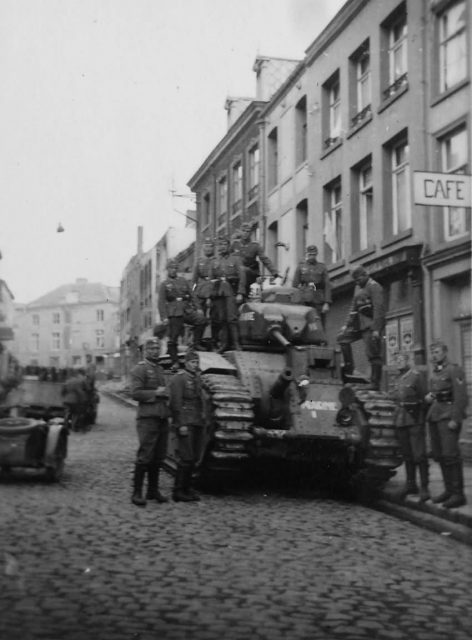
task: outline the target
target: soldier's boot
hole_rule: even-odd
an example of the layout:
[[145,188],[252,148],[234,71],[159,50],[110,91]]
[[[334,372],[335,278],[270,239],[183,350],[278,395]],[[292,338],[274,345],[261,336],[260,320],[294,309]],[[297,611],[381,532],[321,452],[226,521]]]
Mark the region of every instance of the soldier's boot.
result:
[[429,482],[429,467],[427,461],[422,461],[418,464],[420,479],[420,483],[419,498],[420,502],[425,502],[431,498],[430,493],[428,488]]
[[219,346],[217,350],[218,353],[223,353],[223,352],[228,350],[229,348],[229,336],[228,325],[226,324],[220,328],[219,335]]
[[450,480],[450,471],[449,467],[442,461],[439,462],[443,478],[444,485],[445,489],[442,493],[432,499],[432,502],[436,504],[442,503],[449,499],[452,495],[451,491]]
[[449,509],[463,506],[467,503],[464,493],[463,469],[462,465],[462,461],[457,461],[457,462],[449,466],[451,496],[443,502],[443,507]]
[[241,346],[239,340],[239,332],[237,324],[232,323],[231,325],[230,323],[230,330],[231,340],[233,347],[234,351],[235,350],[241,351]]
[[177,468],[176,473],[172,495],[173,500],[176,502],[189,502],[194,500],[186,491],[186,479],[187,467],[180,465]]
[[413,495],[418,494],[419,489],[416,480],[416,466],[413,462],[407,461],[405,462],[406,478],[406,482],[404,486],[396,495],[397,498],[402,499],[406,498],[409,495]]
[[177,344],[174,342],[168,342],[168,355],[170,356],[172,363],[172,369],[174,370],[178,370],[179,368],[178,352],[177,348]]
[[193,346],[194,350],[201,351],[207,351],[206,347],[203,345],[202,341],[205,329],[205,324],[194,326],[193,331]]
[[154,500],[160,503],[167,503],[169,499],[161,493],[159,489],[159,473],[160,469],[157,467],[149,465],[148,470],[148,483],[146,495],[146,499],[150,500]]
[[200,501],[200,497],[198,493],[194,490],[193,486],[193,477],[194,467],[193,465],[185,469],[184,489],[186,494],[190,499],[189,501]]
[[373,390],[379,390],[381,382],[382,374],[382,368],[383,370],[382,364],[378,363],[373,363],[371,366],[371,379],[370,388]]
[[343,373],[348,375],[352,374],[354,370],[354,366],[352,350],[350,343],[344,344],[341,343],[340,345],[344,363],[343,369]]
[[143,499],[142,492],[145,475],[147,470],[147,466],[142,464],[136,464],[134,469],[133,480],[133,492],[131,500],[134,505],[139,506],[146,506],[146,501],[144,497]]

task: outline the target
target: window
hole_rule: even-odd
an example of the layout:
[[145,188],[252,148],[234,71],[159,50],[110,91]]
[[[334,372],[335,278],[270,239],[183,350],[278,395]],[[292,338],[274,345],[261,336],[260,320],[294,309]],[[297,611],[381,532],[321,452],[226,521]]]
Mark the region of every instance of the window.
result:
[[99,322],[103,322],[104,320],[104,310],[99,309],[97,310],[96,311],[96,321]]
[[60,313],[56,312],[55,311],[52,315],[52,320],[53,324],[60,324]]
[[325,147],[329,147],[339,141],[341,130],[341,110],[340,91],[339,72],[336,72],[332,79],[325,85],[325,92],[327,97],[328,109],[328,124],[327,128],[328,132],[328,136],[325,140]]
[[104,330],[96,330],[95,333],[95,339],[96,337],[95,344],[96,348],[104,348],[105,346],[105,341]]
[[207,228],[210,224],[211,214],[211,204],[210,193],[207,192],[203,197],[202,218],[202,227],[203,229]]
[[295,142],[296,146],[295,151],[295,161],[297,166],[304,162],[307,158],[307,116],[306,95],[300,99],[295,108]]
[[40,322],[40,316],[37,314],[33,314],[32,317],[32,324],[36,326],[39,326]]
[[359,170],[358,178],[359,184],[358,186],[359,190],[359,250],[363,250],[369,248],[369,236],[372,232],[373,218],[373,194],[372,171],[372,166],[370,162]]
[[[462,126],[441,139],[440,142],[442,171],[446,173],[467,173],[467,165],[468,158],[467,131],[466,127]],[[444,207],[444,220],[445,236],[446,240],[451,240],[469,233],[471,228],[471,217],[470,208],[460,207]]]
[[221,177],[218,182],[218,215],[220,216],[225,213],[226,213],[227,209],[227,182],[226,177]]
[[72,362],[73,366],[78,366],[82,364],[82,356],[78,355],[74,355],[73,357],[72,355]]
[[343,241],[342,216],[342,199],[341,182],[339,181],[325,188],[326,199],[328,208],[324,215],[324,231],[325,253],[325,259],[328,264],[337,262],[344,256]]
[[356,125],[367,117],[371,115],[371,71],[370,58],[369,41],[366,41],[357,51],[352,57],[352,61],[355,78],[355,85],[353,93],[356,97],[353,101],[355,104],[355,109],[353,109],[352,126]]
[[234,214],[241,209],[242,193],[242,166],[241,162],[237,162],[232,169],[232,200],[233,204],[232,209],[233,214]]
[[58,350],[61,348],[60,333],[58,332],[53,332],[52,335],[51,346],[52,350]]
[[439,86],[440,92],[446,91],[466,77],[467,69],[466,16],[466,4],[464,0],[451,6],[438,16],[439,26]]
[[405,141],[403,141],[391,147],[391,173],[392,195],[392,228],[393,236],[411,227],[411,208],[410,185],[409,152],[409,144]]
[[407,17],[404,3],[383,26],[386,37],[387,61],[387,69],[385,70],[388,75],[388,86],[384,92],[384,99],[394,95],[403,87],[407,85],[408,76],[407,73]]
[[250,200],[254,198],[258,195],[259,177],[260,156],[259,145],[254,145],[249,152],[249,191],[248,195]]
[[30,347],[31,351],[36,352],[40,351],[39,350],[39,333],[32,333],[31,336],[30,343]]
[[268,188],[271,189],[277,185],[278,181],[278,134],[276,126],[268,135],[267,157],[268,167]]

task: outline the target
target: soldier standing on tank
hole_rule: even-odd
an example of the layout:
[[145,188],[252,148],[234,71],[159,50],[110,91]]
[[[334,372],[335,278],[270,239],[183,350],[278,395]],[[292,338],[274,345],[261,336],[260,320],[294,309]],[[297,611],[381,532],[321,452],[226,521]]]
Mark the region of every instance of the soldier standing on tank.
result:
[[231,344],[235,349],[240,350],[238,324],[238,306],[244,301],[246,273],[240,255],[231,252],[231,244],[227,235],[218,239],[218,257],[215,264],[215,273],[216,281],[213,295],[212,314],[212,327],[215,332],[214,339],[219,344],[218,353],[228,350]]
[[185,323],[193,326],[193,343],[195,347],[200,346],[206,324],[205,318],[202,310],[193,304],[193,297],[190,282],[186,279],[178,276],[178,265],[176,261],[170,259],[167,263],[167,279],[161,283],[158,295],[158,308],[163,327],[167,327],[168,341],[168,353],[172,361],[173,369],[179,369],[178,354],[178,338],[184,335]]
[[250,287],[260,275],[259,260],[268,270],[274,279],[280,277],[276,269],[268,257],[264,253],[259,243],[251,240],[252,225],[249,223],[244,223],[241,225],[240,238],[234,242],[234,250],[240,254],[246,272],[245,283],[246,288],[244,296],[248,297]]
[[189,349],[185,356],[185,369],[180,371],[172,377],[170,384],[170,398],[169,403],[173,424],[177,437],[177,449],[178,461],[173,492],[173,500],[187,502],[200,500],[199,496],[192,487],[192,481],[195,468],[201,455],[204,435],[204,419],[198,354]]
[[353,298],[346,321],[338,334],[337,341],[340,345],[344,361],[344,373],[350,375],[354,372],[354,364],[351,343],[363,339],[365,346],[366,354],[371,366],[371,388],[376,390],[380,388],[383,361],[382,354],[382,334],[385,324],[385,311],[384,292],[382,286],[370,277],[366,269],[361,266],[353,270],[351,275],[356,284]]
[[[426,384],[424,375],[416,369],[411,361],[411,356],[407,351],[396,354],[396,362],[400,376],[389,396],[396,404],[394,416],[394,423],[406,471],[406,483],[397,496],[402,499],[411,494],[419,494],[420,502],[425,502],[431,497],[428,489],[429,473],[429,467],[427,458],[424,401],[424,397],[426,390]],[[418,466],[420,481],[419,489],[416,480],[416,470]]]
[[441,503],[444,508],[455,508],[467,504],[464,492],[463,467],[459,443],[462,422],[468,402],[464,372],[458,365],[448,362],[448,347],[441,341],[435,341],[430,347],[433,370],[430,377],[430,390],[425,399],[430,405],[427,415],[429,426],[432,454],[433,458],[440,464],[445,489],[443,493],[433,499],[433,503]]
[[317,260],[318,250],[315,245],[309,245],[306,250],[306,259],[297,266],[293,279],[292,286],[301,290],[303,304],[315,308],[321,320],[324,330],[326,325],[326,316],[329,311],[332,300],[331,295],[331,285],[328,272],[326,266]]
[[212,302],[212,295],[214,291],[214,273],[216,257],[215,256],[215,244],[212,238],[206,237],[203,244],[203,256],[198,259],[195,265],[192,278],[194,296],[199,307],[202,311],[206,320],[210,321],[210,313]]
[[[158,363],[160,352],[160,342],[157,337],[147,339],[144,346],[144,359],[137,364],[131,371],[131,397],[138,402],[137,417],[137,430],[139,443],[134,470],[132,502],[137,506],[146,506],[146,499],[163,503],[168,501],[159,490],[159,473],[167,451],[169,410],[167,405],[169,395],[163,370]],[[141,495],[146,474],[148,478],[146,498]]]

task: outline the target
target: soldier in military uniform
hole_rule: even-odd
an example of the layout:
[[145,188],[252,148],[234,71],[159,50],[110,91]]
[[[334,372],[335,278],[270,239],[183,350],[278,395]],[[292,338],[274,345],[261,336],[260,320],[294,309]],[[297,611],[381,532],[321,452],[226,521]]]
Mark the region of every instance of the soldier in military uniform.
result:
[[198,355],[190,349],[185,355],[185,369],[180,371],[172,377],[170,384],[170,399],[169,403],[173,424],[176,431],[178,450],[178,461],[173,492],[173,500],[187,502],[201,500],[192,487],[192,481],[194,470],[202,451],[204,432],[204,419]]
[[[394,415],[394,423],[401,450],[406,472],[406,483],[397,496],[402,499],[411,494],[418,494],[421,502],[427,501],[431,496],[428,489],[429,475],[429,467],[427,458],[424,401],[426,387],[425,376],[415,368],[410,358],[413,357],[407,352],[403,352],[396,355],[396,362],[400,376],[389,396],[396,404],[396,409]],[[419,489],[416,480],[416,470],[418,466],[420,481]]]
[[215,255],[215,244],[212,238],[206,237],[203,244],[203,255],[197,261],[193,273],[192,279],[194,296],[200,309],[202,310],[207,321],[210,321],[210,314],[212,303],[212,295],[214,291],[214,274],[216,258]]
[[213,294],[212,317],[212,331],[216,331],[212,338],[220,345],[218,351],[222,352],[230,348],[230,343],[236,349],[240,350],[238,327],[237,323],[238,317],[238,306],[243,302],[245,293],[245,280],[246,274],[240,255],[232,253],[230,239],[224,235],[218,239],[218,257],[215,264],[215,274],[216,280]]
[[88,391],[86,378],[82,370],[76,369],[71,369],[65,381],[61,390],[62,400],[65,407],[65,421],[71,431],[78,432],[83,432],[87,429],[86,420],[86,409],[88,398]]
[[184,334],[185,323],[193,326],[193,342],[195,346],[199,346],[202,338],[206,323],[203,311],[194,304],[191,286],[187,279],[177,276],[178,268],[177,262],[170,259],[167,263],[167,279],[161,283],[158,295],[158,308],[163,327],[167,327],[168,339],[168,351],[175,369],[179,368],[178,359],[178,338]]
[[468,402],[464,372],[458,365],[449,362],[447,346],[442,341],[437,341],[430,346],[430,350],[433,369],[430,378],[430,390],[425,399],[430,405],[427,415],[429,426],[432,453],[433,457],[440,465],[444,483],[445,491],[433,499],[433,503],[441,503],[446,508],[456,508],[466,504],[466,499],[464,493],[463,469],[459,441],[462,422],[465,416],[465,410]]
[[[147,339],[144,346],[144,359],[131,370],[131,397],[138,402],[137,419],[137,430],[139,442],[134,472],[132,502],[137,506],[145,506],[147,499],[163,503],[168,501],[159,490],[159,473],[167,451],[169,410],[167,404],[169,395],[163,370],[158,363],[160,351],[160,342],[157,337]],[[147,473],[148,481],[146,499],[142,496],[143,484]]]
[[250,287],[260,275],[259,260],[265,266],[274,278],[280,277],[276,269],[270,260],[263,252],[259,243],[251,240],[252,225],[249,223],[243,223],[241,226],[240,238],[235,241],[233,251],[241,255],[243,265],[246,271],[245,296],[248,297]]
[[326,325],[326,316],[329,311],[332,299],[331,296],[331,286],[328,272],[326,266],[317,260],[318,250],[315,245],[309,245],[306,250],[306,259],[297,266],[292,283],[292,286],[301,290],[303,304],[315,308],[321,320],[324,330]]
[[385,312],[384,291],[380,284],[371,278],[364,267],[357,267],[351,274],[356,284],[353,298],[346,321],[338,334],[337,341],[340,345],[344,361],[344,374],[352,374],[354,370],[354,364],[351,343],[363,339],[365,346],[366,354],[371,366],[371,388],[379,390],[382,373],[382,334],[385,324]]

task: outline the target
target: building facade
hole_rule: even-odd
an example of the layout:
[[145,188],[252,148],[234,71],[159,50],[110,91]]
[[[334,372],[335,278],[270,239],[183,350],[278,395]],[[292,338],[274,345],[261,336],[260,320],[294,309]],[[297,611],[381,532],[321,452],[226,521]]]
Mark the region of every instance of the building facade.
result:
[[84,279],[77,279],[75,283],[63,285],[28,304],[16,305],[14,317],[14,338],[12,350],[22,366],[33,365],[43,367],[67,368],[85,366],[87,356],[91,356],[99,373],[113,371],[113,359],[119,348],[119,289],[98,283],[91,283]]

